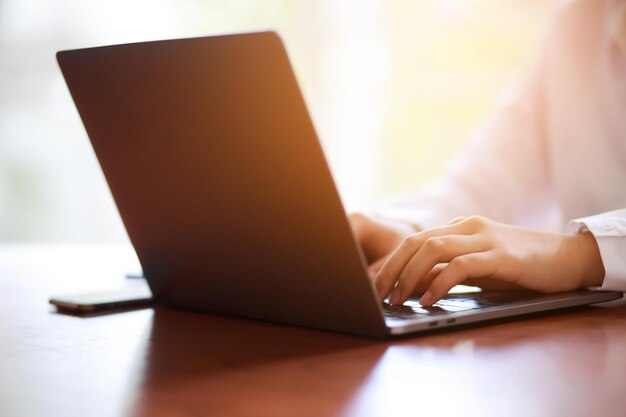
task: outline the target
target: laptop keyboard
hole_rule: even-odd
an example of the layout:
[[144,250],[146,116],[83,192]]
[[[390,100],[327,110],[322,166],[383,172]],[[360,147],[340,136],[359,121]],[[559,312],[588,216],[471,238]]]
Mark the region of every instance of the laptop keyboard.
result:
[[430,307],[421,306],[418,301],[410,300],[406,301],[403,305],[391,305],[384,302],[384,316],[390,318],[404,320],[410,320],[428,315],[429,316],[447,314],[463,311],[492,307],[498,304],[477,298],[461,297],[453,297],[451,298],[445,298],[439,301]]

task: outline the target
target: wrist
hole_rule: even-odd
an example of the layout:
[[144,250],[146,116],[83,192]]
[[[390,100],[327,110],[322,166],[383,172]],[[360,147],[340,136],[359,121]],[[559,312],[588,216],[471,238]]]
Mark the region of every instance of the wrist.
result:
[[592,233],[586,232],[582,232],[572,236],[571,237],[574,249],[572,260],[576,261],[579,265],[579,287],[590,287],[601,286],[605,275],[604,267],[597,242]]

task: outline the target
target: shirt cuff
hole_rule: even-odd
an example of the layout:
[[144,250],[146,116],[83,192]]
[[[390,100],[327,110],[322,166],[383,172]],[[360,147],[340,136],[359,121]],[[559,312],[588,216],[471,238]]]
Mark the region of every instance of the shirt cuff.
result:
[[605,276],[601,287],[595,289],[618,291],[626,291],[626,209],[615,211],[573,220],[568,224],[567,231],[570,234],[583,233],[591,233],[596,239],[605,271]]

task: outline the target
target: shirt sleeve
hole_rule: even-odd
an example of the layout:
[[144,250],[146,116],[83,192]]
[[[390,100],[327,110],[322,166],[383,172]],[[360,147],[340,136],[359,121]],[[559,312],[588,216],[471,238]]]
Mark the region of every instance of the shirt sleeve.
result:
[[383,202],[373,214],[379,217],[386,217],[410,223],[422,229],[440,226],[459,216],[481,215],[497,221],[539,228],[553,227],[555,207],[548,174],[545,130],[545,73],[544,69],[551,45],[546,41],[533,66],[518,88],[503,96],[500,104],[484,126],[472,139],[469,146],[455,159],[441,178],[419,192],[390,198]]
[[580,233],[592,233],[596,240],[605,270],[605,275],[603,283],[599,289],[605,290],[622,291],[626,291],[626,209],[622,209],[577,219],[570,221],[567,231],[571,234]]

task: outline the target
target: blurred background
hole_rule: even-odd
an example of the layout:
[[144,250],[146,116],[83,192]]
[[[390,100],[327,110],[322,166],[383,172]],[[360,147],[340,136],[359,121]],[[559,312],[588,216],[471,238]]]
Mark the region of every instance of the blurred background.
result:
[[386,194],[417,189],[438,176],[452,157],[487,116],[504,88],[513,85],[530,63],[546,22],[550,0],[342,0],[232,0],[106,0],[0,0],[0,241],[35,241],[125,243],[127,238],[105,182],[55,60],[55,51],[99,45],[266,29],[278,30],[284,40],[347,210],[368,210]]

